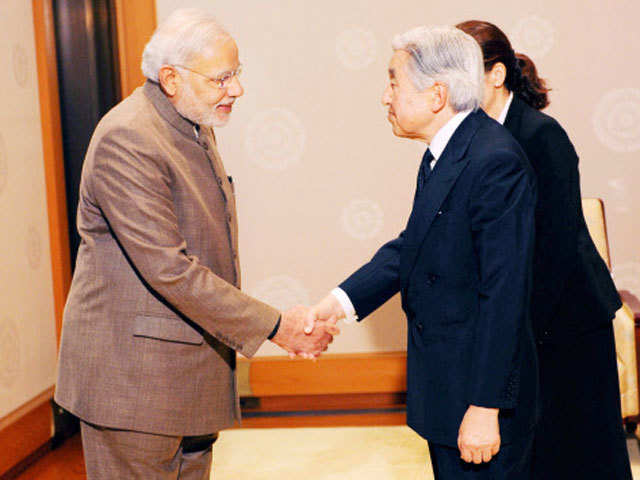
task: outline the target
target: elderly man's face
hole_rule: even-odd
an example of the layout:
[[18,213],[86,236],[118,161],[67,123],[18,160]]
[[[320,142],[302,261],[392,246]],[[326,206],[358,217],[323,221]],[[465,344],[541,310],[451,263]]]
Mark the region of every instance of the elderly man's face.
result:
[[429,99],[430,94],[429,89],[422,92],[418,91],[411,80],[408,73],[408,63],[410,59],[410,54],[402,50],[397,50],[392,57],[389,66],[389,82],[383,94],[382,102],[388,109],[388,119],[392,126],[394,134],[401,137],[424,139],[424,131],[434,117],[431,111]]
[[213,127],[223,126],[227,123],[236,99],[245,93],[237,75],[233,76],[221,87],[214,79],[221,79],[236,71],[240,66],[237,47],[232,38],[224,38],[219,40],[214,48],[215,56],[197,56],[189,65],[185,65],[188,69],[179,69],[182,80],[175,97],[175,106],[179,113],[193,122],[204,126]]

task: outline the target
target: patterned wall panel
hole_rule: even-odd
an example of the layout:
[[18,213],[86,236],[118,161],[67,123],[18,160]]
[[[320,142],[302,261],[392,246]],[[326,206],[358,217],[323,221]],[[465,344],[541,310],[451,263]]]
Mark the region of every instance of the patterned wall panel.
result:
[[0,43],[0,59],[9,71],[0,81],[0,214],[0,418],[54,385],[56,347],[52,284],[39,105],[36,72],[33,20],[30,2],[19,0],[0,1],[0,25],[4,41]]
[[[318,300],[385,242],[398,234],[407,220],[423,145],[393,137],[380,98],[385,85],[393,35],[422,24],[454,24],[464,20],[481,19],[497,23],[511,38],[515,49],[531,56],[552,88],[549,112],[566,128],[581,158],[582,192],[584,197],[601,197],[605,201],[615,280],[640,296],[640,251],[637,247],[640,170],[637,165],[640,154],[640,67],[630,59],[640,58],[640,39],[635,21],[640,14],[640,3],[628,0],[571,3],[543,0],[525,6],[504,0],[432,2],[413,0],[394,2],[267,0],[212,2],[208,0],[157,0],[158,21],[180,6],[200,7],[215,14],[237,39],[244,68],[242,79],[246,94],[237,102],[230,125],[216,132],[223,159],[237,186],[240,228],[240,245],[245,289],[283,308],[307,299]],[[334,352],[401,350],[405,345],[406,327],[396,298],[363,324],[345,327],[330,349]],[[263,355],[282,353],[268,344],[259,352]]]

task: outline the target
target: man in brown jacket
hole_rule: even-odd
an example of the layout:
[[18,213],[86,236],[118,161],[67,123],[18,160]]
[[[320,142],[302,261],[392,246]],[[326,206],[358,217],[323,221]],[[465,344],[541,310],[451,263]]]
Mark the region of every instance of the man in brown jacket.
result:
[[80,419],[88,479],[209,479],[212,444],[219,432],[240,418],[234,370],[236,351],[250,358],[267,338],[294,355],[318,356],[338,332],[331,326],[322,326],[309,336],[303,333],[304,308],[282,313],[240,291],[237,226],[233,187],[218,154],[212,128],[226,124],[235,100],[244,93],[238,78],[240,67],[235,41],[208,15],[195,9],[176,11],[157,29],[144,51],[142,66],[147,82],[108,113],[97,126],[87,152],[82,175],[77,221],[81,239],[74,276],[65,311],[55,400]]

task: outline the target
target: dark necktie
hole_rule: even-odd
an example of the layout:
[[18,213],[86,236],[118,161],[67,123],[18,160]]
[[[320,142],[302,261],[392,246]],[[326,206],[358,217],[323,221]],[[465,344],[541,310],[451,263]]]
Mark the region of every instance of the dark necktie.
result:
[[431,162],[433,161],[434,157],[430,151],[430,149],[427,149],[423,156],[418,173],[417,186],[416,195],[420,194],[428,178],[431,173]]

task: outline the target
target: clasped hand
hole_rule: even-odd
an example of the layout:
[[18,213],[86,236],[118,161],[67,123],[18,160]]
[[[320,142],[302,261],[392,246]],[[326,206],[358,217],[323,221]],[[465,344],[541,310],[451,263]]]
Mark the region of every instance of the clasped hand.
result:
[[329,295],[315,306],[310,308],[299,305],[290,309],[282,314],[279,328],[272,341],[288,352],[290,357],[301,356],[302,358],[313,359],[317,358],[322,352],[326,351],[334,336],[339,334],[340,330],[336,325],[337,321],[345,315],[335,297]]

